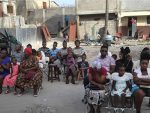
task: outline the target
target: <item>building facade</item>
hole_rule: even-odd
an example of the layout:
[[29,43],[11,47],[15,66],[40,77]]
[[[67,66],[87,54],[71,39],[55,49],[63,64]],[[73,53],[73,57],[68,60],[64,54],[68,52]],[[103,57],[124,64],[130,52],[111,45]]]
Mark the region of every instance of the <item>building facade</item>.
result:
[[150,10],[149,3],[150,5],[150,0],[120,0],[119,4],[120,8],[118,14],[118,24],[119,22],[118,28],[118,32],[122,32],[121,33],[126,36],[130,36],[134,37],[135,33],[138,31],[139,36],[141,36],[145,35],[147,37],[149,36],[150,30]]
[[[79,18],[79,23],[78,30],[80,38],[81,39],[83,38],[86,33],[88,33],[92,40],[93,39],[97,39],[97,35],[99,31],[99,29],[105,26],[105,9],[106,5],[105,1],[107,0],[84,0],[84,3],[83,0],[77,0],[76,2],[76,6],[77,14]],[[115,35],[116,31],[117,23],[117,0],[109,0],[109,15],[108,26],[108,30],[110,34]]]
[[[119,32],[123,34],[125,36],[130,36],[134,37],[135,34],[138,30],[139,36],[146,35],[148,36],[150,31],[150,10],[149,3],[150,5],[150,0],[108,0],[109,2],[109,15],[108,26],[108,30],[111,35],[116,35],[117,32]],[[87,33],[93,38],[91,39],[95,39],[97,38],[97,34],[100,28],[104,27],[105,25],[105,16],[106,0],[83,0],[76,0],[76,11],[79,18],[78,17],[79,21],[78,27],[79,35],[81,39],[85,36],[83,35]]]

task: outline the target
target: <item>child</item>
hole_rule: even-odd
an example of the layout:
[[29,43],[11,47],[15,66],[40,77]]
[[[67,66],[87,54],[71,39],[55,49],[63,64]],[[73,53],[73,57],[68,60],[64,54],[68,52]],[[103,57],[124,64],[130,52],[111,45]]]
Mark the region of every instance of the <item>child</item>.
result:
[[112,57],[116,62],[117,59],[117,55],[115,54],[113,54]]
[[[7,87],[7,89],[5,93],[6,94],[10,93],[10,87],[14,87],[15,85],[16,80],[18,75],[19,65],[17,63],[17,59],[16,58],[12,58],[12,63],[11,70],[11,74],[7,75],[4,80],[3,82],[3,86],[6,87]],[[16,94],[16,91],[13,93]]]
[[68,53],[66,58],[67,68],[66,82],[66,84],[69,84],[69,77],[71,74],[72,77],[72,81],[71,79],[72,84],[75,84],[75,78],[74,80],[76,68],[75,63],[76,65],[75,60],[73,54],[72,48],[70,47],[69,46],[67,53]]
[[125,72],[125,66],[121,64],[120,65],[118,69],[118,72],[117,73],[113,73],[112,76],[112,89],[111,93],[112,99],[112,106],[117,107],[127,107],[125,106],[126,98],[126,97],[130,97],[131,95],[131,90],[130,92],[131,84],[130,82],[132,78],[132,74],[128,73]]
[[83,54],[82,57],[82,61],[80,62],[78,62],[79,73],[78,74],[78,79],[79,81],[81,76],[84,78],[83,83],[84,83],[84,87],[85,87],[87,83],[86,84],[88,77],[87,75],[89,64],[86,60],[85,62],[86,58],[86,54]]

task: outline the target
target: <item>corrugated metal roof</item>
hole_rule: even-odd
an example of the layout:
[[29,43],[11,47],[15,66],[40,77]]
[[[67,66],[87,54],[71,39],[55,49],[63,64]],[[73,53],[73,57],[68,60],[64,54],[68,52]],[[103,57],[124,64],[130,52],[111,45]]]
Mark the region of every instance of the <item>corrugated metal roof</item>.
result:
[[120,0],[121,2],[121,10],[124,11],[150,11],[150,0]]

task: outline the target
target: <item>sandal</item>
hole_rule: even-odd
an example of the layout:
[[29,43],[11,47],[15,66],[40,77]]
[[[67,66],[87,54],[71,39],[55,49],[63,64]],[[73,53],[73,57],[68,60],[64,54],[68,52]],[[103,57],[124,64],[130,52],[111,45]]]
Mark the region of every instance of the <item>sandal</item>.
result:
[[33,96],[36,97],[38,97],[40,90],[40,89],[36,91]]
[[36,94],[35,92],[33,96],[35,97],[38,97],[38,91]]
[[21,91],[17,96],[19,97],[23,95],[25,93]]
[[8,90],[6,90],[5,94],[9,94],[11,92]]
[[20,97],[24,94],[22,93],[20,93],[16,96]]

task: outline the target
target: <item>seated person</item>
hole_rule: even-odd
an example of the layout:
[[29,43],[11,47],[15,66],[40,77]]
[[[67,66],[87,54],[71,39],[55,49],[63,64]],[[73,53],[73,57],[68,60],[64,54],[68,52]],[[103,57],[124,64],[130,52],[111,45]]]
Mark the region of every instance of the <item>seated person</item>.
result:
[[133,89],[132,87],[133,91],[133,92],[135,100],[135,105],[137,113],[141,113],[141,107],[143,100],[143,99],[145,95],[150,96],[150,88],[141,87],[144,86],[150,86],[150,68],[148,68],[148,66],[150,58],[149,54],[145,53],[144,52],[141,56],[140,61],[140,66],[137,70],[136,68],[133,73],[134,77],[134,82],[138,87],[139,85],[139,88],[135,88]]
[[75,74],[76,70],[77,70],[75,64],[76,66],[75,57],[74,59],[72,48],[69,47],[68,49],[68,53],[66,57],[66,63],[67,69],[66,80],[66,84],[69,84],[69,76],[71,76],[72,77],[71,82],[73,84],[75,84],[75,80],[76,72]]
[[114,72],[115,66],[115,61],[112,57],[108,56],[108,46],[104,46],[104,45],[100,48],[101,56],[97,57],[96,60],[102,64],[100,65],[108,71],[106,72],[113,73]]
[[[104,92],[104,87],[107,81],[106,79],[107,71],[106,69],[102,67],[100,62],[96,61],[95,60],[92,64],[92,67],[89,68],[89,79],[90,85],[89,83],[89,88],[93,90],[103,90]],[[88,103],[90,108],[90,113],[95,113],[95,110],[92,104]],[[96,113],[100,113],[101,112],[99,104],[96,110]],[[103,94],[99,94],[102,96],[104,96],[104,93],[101,93]]]
[[89,68],[89,76],[90,88],[94,90],[94,89],[97,90],[104,90],[104,86],[106,82],[106,80],[107,70],[101,66],[101,63],[97,61],[95,61],[92,63],[92,67]]
[[22,47],[19,43],[17,46],[16,44],[15,50],[12,54],[12,57],[15,57],[17,59],[17,63],[20,64],[23,58],[23,54]]
[[133,65],[132,58],[129,53],[130,53],[130,48],[128,47],[127,46],[124,50],[123,46],[121,49],[120,47],[119,58],[116,62],[115,72],[117,72],[119,64],[124,64],[125,68],[125,72],[133,73],[132,72]]
[[80,62],[78,62],[78,67],[79,71],[78,76],[78,80],[80,80],[81,75],[83,78],[84,87],[86,87],[86,84],[90,83],[87,81],[89,81],[88,78],[88,72],[89,64],[86,60],[86,54],[83,54],[82,57],[82,61]]
[[32,49],[30,48],[26,48],[24,51],[24,58],[21,64],[20,65],[20,72],[18,76],[16,81],[16,85],[15,86],[20,89],[20,91],[18,95],[19,96],[23,95],[24,93],[25,87],[28,87],[33,88],[34,92],[33,93],[35,97],[38,96],[38,91],[41,86],[42,82],[42,74],[40,70],[39,71],[39,67],[38,64],[36,60],[32,55]]
[[1,50],[0,53],[0,95],[2,93],[2,89],[3,81],[6,76],[10,74],[10,70],[11,64],[10,57],[8,57],[8,53],[6,48],[5,48]]
[[57,70],[60,72],[58,73],[62,73],[60,71],[61,64],[60,61],[60,49],[57,48],[57,44],[59,43],[55,42],[53,43],[53,47],[50,51],[50,62],[48,63],[52,64],[50,63],[55,64],[58,66],[56,67],[60,70]]
[[[17,59],[15,58],[10,59],[12,60],[11,69],[11,73],[5,77],[4,81],[3,82],[3,87],[7,87],[7,89],[5,93],[6,94],[10,93],[10,87],[14,87],[16,82],[17,77],[19,72],[19,65],[17,63]],[[15,90],[14,94],[16,94],[16,89],[13,90]]]
[[59,43],[55,42],[53,43],[53,47],[50,51],[50,62],[52,62],[53,63],[56,59],[57,61],[57,54],[60,50],[57,48],[57,44]]
[[[135,60],[137,61],[134,61],[133,65],[133,69],[136,69],[140,67],[140,60]],[[150,54],[150,49],[147,47],[145,47],[142,51],[140,55],[140,56],[144,53]],[[148,68],[150,68],[150,64],[149,62]]]
[[38,51],[43,51],[46,57],[49,57],[49,53],[50,49],[46,47],[46,41],[43,41],[42,44],[43,47],[39,48]]
[[37,55],[36,58],[39,64],[39,67],[42,68],[45,66],[43,65],[47,63],[47,61],[45,55],[43,51],[37,51]]
[[85,50],[81,47],[80,46],[80,41],[78,40],[75,41],[75,46],[77,47],[73,48],[73,52],[76,59],[75,58],[76,62],[79,62],[83,60],[81,58],[82,56],[85,52]]
[[66,63],[66,58],[68,46],[67,48],[67,42],[65,41],[63,41],[63,49],[62,47],[60,51],[61,57],[61,63],[64,67],[64,75],[65,73],[65,69],[66,65],[65,67]]
[[[118,72],[112,74],[112,88],[111,92],[112,106],[117,107],[126,107],[127,104],[124,102],[126,102],[126,98],[129,97],[131,97],[131,79],[133,78],[132,75],[133,74],[127,73],[125,71],[125,66],[122,64],[121,63],[119,67],[118,65]],[[119,101],[116,101],[117,100]]]

